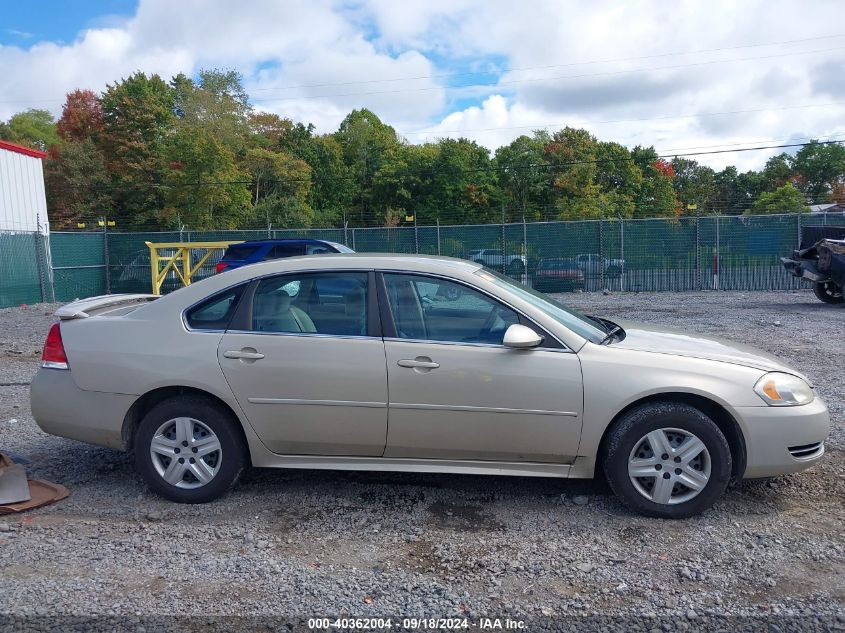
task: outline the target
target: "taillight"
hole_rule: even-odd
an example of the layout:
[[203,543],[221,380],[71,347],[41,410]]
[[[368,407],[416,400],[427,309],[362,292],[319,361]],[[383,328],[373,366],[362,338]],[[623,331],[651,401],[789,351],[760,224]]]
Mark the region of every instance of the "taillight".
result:
[[229,265],[228,262],[220,261],[216,264],[216,273],[220,273],[224,271]]
[[60,323],[55,323],[50,330],[44,345],[42,356],[42,367],[54,369],[68,369],[68,363],[63,344],[60,327]]

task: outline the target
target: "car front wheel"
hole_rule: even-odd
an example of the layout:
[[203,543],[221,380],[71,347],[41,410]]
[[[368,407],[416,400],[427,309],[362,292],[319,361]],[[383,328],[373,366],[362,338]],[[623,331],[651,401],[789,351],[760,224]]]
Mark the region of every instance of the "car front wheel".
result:
[[151,489],[169,500],[182,503],[204,503],[220,497],[233,487],[247,463],[246,452],[232,416],[210,401],[200,397],[185,396],[169,399],[158,404],[145,415],[138,428],[134,443],[136,467]]
[[731,474],[731,454],[727,440],[715,423],[701,411],[690,405],[673,402],[655,402],[636,407],[624,415],[611,429],[605,446],[604,459],[605,473],[612,491],[629,507],[645,515],[663,518],[678,519],[690,517],[712,506],[728,485]]

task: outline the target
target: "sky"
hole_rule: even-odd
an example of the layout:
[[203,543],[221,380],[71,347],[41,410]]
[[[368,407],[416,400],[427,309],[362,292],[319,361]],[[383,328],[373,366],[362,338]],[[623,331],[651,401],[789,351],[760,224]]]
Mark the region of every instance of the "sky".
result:
[[[660,154],[672,155],[845,138],[845,7],[837,0],[725,0],[665,2],[514,0],[239,0],[235,2],[203,0],[31,0],[3,3],[0,18],[0,120],[27,108],[45,108],[59,116],[66,92],[80,87],[98,91],[138,70],[168,78],[180,72],[194,74],[201,68],[234,68],[241,72],[254,108],[315,125],[318,132],[333,132],[350,109],[368,107],[412,144],[448,136],[472,138],[491,150],[535,129],[557,130],[567,125],[586,128],[600,139],[655,147]],[[759,168],[782,149],[707,154],[693,157],[718,169],[733,163],[741,170]]]

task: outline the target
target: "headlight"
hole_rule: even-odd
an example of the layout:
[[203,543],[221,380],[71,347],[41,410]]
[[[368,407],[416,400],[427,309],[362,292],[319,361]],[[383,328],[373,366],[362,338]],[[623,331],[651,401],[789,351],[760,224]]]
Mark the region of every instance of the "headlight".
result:
[[753,390],[770,406],[791,406],[807,404],[813,401],[815,394],[809,384],[799,377],[790,374],[778,372],[770,372],[759,378]]

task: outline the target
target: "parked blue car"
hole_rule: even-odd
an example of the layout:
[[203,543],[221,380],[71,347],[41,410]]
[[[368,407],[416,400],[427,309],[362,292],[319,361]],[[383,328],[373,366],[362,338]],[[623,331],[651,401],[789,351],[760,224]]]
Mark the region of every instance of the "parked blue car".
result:
[[353,253],[354,251],[341,244],[324,240],[310,239],[263,239],[242,242],[230,245],[225,251],[223,256],[216,266],[217,273],[262,261],[304,255],[311,255],[331,253]]

